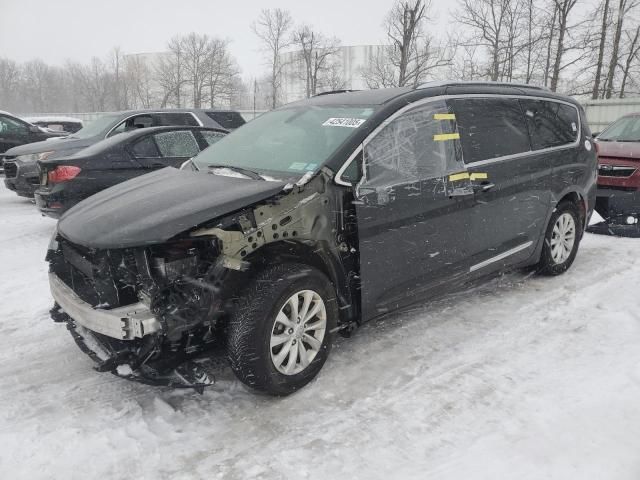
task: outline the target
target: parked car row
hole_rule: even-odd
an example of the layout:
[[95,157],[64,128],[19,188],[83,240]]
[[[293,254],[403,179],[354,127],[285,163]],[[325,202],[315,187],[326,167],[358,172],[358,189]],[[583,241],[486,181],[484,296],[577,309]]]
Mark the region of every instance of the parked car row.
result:
[[[65,323],[79,346],[99,363],[98,370],[149,383],[200,388],[213,383],[201,359],[219,346],[225,346],[232,370],[243,383],[272,395],[287,395],[304,386],[319,372],[328,357],[334,332],[348,333],[366,321],[508,269],[530,266],[542,274],[557,275],[570,268],[596,202],[597,159],[593,139],[582,108],[575,100],[540,88],[496,83],[444,83],[405,88],[326,94],[291,104],[265,114],[227,135],[215,126],[184,124],[178,127],[156,127],[161,111],[116,117],[85,127],[94,131],[90,147],[82,130],[70,139],[11,153],[9,163],[20,163],[18,156],[50,154],[37,160],[41,173],[36,196],[39,206],[53,216],[87,194],[92,194],[61,216],[47,254],[54,320]],[[194,154],[180,169],[164,168],[103,188],[159,166],[176,165]]]
[[[227,116],[237,112],[223,112],[211,110],[187,109],[177,110],[144,111],[131,111],[106,114],[75,133],[55,141],[36,141],[12,148],[4,152],[5,186],[23,197],[33,197],[41,182],[37,162],[50,161],[70,156],[99,142],[122,133],[143,128],[162,126],[177,126],[208,127],[226,130],[214,118],[227,122]],[[42,135],[59,136],[59,134],[42,133]],[[241,118],[236,119],[234,125],[239,125]]]

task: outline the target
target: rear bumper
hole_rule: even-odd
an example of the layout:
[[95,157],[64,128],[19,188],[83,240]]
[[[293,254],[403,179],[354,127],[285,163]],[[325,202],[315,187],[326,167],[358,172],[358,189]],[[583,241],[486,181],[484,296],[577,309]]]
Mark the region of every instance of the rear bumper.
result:
[[36,164],[27,164],[15,161],[16,166],[15,171],[15,176],[5,178],[4,182],[6,187],[10,190],[15,192],[20,196],[31,198],[33,198],[35,190],[39,187],[39,179]]
[[51,293],[55,301],[68,316],[76,323],[92,331],[120,340],[131,340],[145,336],[161,330],[160,322],[154,317],[146,305],[139,303],[109,310],[96,309],[84,301],[54,273],[49,273],[49,280]]
[[63,196],[42,188],[38,188],[34,194],[35,202],[37,207],[42,214],[52,218],[57,219],[74,204],[69,205],[68,202],[64,202]]

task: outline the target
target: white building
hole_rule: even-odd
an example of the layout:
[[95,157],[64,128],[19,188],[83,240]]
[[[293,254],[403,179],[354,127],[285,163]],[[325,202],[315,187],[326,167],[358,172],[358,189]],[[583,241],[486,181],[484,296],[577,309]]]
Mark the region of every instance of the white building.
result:
[[[386,48],[382,45],[356,45],[354,46],[341,46],[337,54],[328,61],[334,65],[335,80],[340,80],[338,88],[358,90],[368,88],[361,73],[369,64],[370,59],[379,53],[381,49]],[[283,63],[282,94],[282,101],[286,103],[301,99],[306,97],[306,82],[304,74],[304,63],[300,56],[300,51],[293,51],[282,54],[281,59]],[[318,92],[331,90],[337,86],[323,85],[318,88]]]

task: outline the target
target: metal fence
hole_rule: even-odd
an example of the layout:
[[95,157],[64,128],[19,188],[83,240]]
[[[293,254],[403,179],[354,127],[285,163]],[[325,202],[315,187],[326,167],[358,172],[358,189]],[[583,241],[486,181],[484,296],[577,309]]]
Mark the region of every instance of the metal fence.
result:
[[589,126],[593,132],[600,132],[608,125],[619,118],[630,113],[640,112],[640,97],[638,98],[612,99],[606,100],[592,100],[581,102],[585,109]]

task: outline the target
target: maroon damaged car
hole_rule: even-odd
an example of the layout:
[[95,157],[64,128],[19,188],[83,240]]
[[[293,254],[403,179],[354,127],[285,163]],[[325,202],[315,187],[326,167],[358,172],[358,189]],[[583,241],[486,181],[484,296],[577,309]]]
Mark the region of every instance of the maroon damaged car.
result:
[[622,117],[605,129],[602,133],[597,136],[596,145],[599,160],[596,209],[605,220],[605,224],[596,227],[595,231],[604,229],[604,233],[610,233],[629,236],[640,236],[640,112]]

